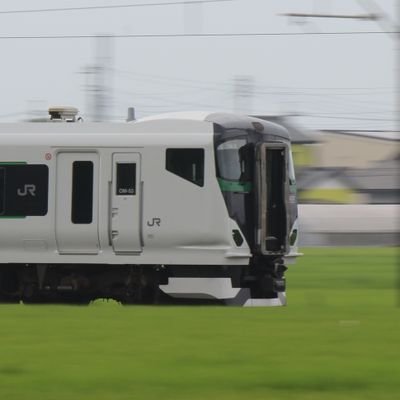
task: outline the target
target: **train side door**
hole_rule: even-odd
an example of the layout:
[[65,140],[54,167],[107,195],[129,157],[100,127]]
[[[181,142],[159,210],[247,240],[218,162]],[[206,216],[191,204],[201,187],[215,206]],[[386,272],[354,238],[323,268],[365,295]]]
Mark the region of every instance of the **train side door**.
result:
[[99,157],[97,153],[78,153],[62,152],[57,154],[56,195],[56,215],[55,222],[57,247],[60,254],[98,254],[100,248],[98,228],[99,168]]
[[113,156],[111,193],[110,228],[110,237],[113,249],[116,254],[140,253],[142,250],[141,231],[142,227],[141,214],[141,199],[142,195],[141,180],[141,158],[139,153],[114,153]]

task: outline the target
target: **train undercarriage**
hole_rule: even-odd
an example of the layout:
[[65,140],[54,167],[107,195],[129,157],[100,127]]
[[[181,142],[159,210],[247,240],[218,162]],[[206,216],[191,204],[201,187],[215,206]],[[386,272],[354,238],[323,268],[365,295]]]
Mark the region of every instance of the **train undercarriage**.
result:
[[0,265],[0,303],[51,304],[72,304],[85,305],[97,299],[112,299],[124,304],[210,304],[252,305],[255,298],[262,305],[284,305],[285,282],[284,273],[286,268],[280,258],[271,262],[249,266],[169,266],[157,265],[151,266],[125,265],[121,266],[99,265],[84,265],[12,264]]

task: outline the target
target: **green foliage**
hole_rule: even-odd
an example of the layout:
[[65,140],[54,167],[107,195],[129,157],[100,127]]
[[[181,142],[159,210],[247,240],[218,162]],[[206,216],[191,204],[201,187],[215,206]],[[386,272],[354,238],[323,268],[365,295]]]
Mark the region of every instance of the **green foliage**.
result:
[[398,399],[400,391],[399,332],[400,324],[396,249],[304,249],[305,255],[297,265],[291,266],[287,274],[289,307],[283,308],[173,307],[124,307],[115,302],[99,301],[88,307],[40,306],[0,306],[0,399],[60,400],[203,399],[294,399],[298,400],[365,399]]

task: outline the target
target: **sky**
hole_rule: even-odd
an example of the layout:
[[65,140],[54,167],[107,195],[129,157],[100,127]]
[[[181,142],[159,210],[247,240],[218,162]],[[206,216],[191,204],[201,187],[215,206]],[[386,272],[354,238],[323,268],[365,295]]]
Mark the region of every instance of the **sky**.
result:
[[[78,0],[0,0],[0,122],[17,121],[46,111],[52,105],[75,105],[90,121],[92,106],[93,66],[102,63],[106,68],[104,85],[107,89],[106,118],[123,122],[128,106],[134,106],[138,118],[164,112],[196,110],[213,111],[231,111],[249,114],[296,114],[295,120],[307,129],[334,129],[393,130],[397,129],[396,96],[400,67],[396,62],[400,48],[392,34],[311,35],[306,33],[348,32],[395,30],[397,0],[375,0],[386,16],[382,23],[349,19],[296,19],[281,15],[287,13],[366,14],[370,0],[241,0],[209,2],[198,4],[150,5],[154,3],[171,3],[173,0],[116,0],[112,1]],[[255,33],[300,33],[295,35],[215,37],[117,37],[138,34]],[[9,13],[8,11],[124,4],[146,4],[140,7],[50,12]],[[31,36],[100,35],[117,36],[105,39],[87,38],[43,39],[25,38]]]

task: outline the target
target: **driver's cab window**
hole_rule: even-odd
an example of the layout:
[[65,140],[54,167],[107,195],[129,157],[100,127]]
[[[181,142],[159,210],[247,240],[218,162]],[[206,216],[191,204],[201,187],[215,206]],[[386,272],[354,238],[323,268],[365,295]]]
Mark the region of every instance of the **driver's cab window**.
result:
[[217,145],[216,152],[218,177],[221,188],[224,191],[247,192],[251,190],[252,174],[253,171],[252,166],[253,148],[252,144],[248,144],[246,139],[242,138],[238,138],[224,142]]
[[240,159],[240,149],[246,145],[246,140],[242,139],[238,139],[222,143],[217,148],[218,169],[219,173],[219,177],[223,178],[228,180],[239,181],[242,172],[243,166]]

